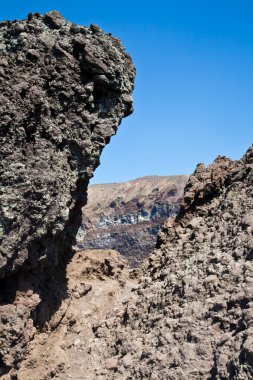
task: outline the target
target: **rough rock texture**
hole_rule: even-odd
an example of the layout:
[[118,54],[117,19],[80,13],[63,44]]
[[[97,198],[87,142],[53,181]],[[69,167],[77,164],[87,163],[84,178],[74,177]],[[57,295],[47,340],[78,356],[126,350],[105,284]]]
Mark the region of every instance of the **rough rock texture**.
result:
[[97,27],[79,27],[66,21],[57,13],[53,12],[44,16],[37,14],[28,16],[28,20],[9,23],[4,21],[0,26],[0,41],[1,139],[1,178],[2,182],[1,203],[1,277],[20,268],[24,263],[28,266],[33,266],[40,260],[44,260],[49,257],[51,262],[56,262],[65,239],[69,238],[66,226],[72,216],[74,208],[79,208],[85,203],[87,183],[97,165],[101,150],[115,132],[122,118],[131,112],[132,102],[131,93],[133,86],[134,70],[129,56],[125,53],[118,40],[106,35]]
[[133,295],[119,316],[110,317],[99,326],[94,326],[95,338],[91,352],[99,357],[101,361],[93,363],[97,370],[92,379],[141,379],[164,380],[203,379],[220,380],[253,378],[253,205],[253,146],[240,161],[234,161],[220,156],[207,169],[201,164],[197,166],[186,187],[182,208],[174,224],[167,223],[160,234],[156,250],[144,264],[138,286],[132,290]]
[[[102,149],[115,132],[123,117],[132,113],[132,99],[131,95],[135,71],[130,57],[125,52],[119,40],[103,32],[96,26],[80,27],[67,21],[58,13],[54,11],[43,16],[39,14],[30,14],[27,20],[0,23],[0,134],[1,142],[0,171],[1,175],[0,248],[1,307],[0,312],[1,327],[0,334],[0,363],[1,373],[6,373],[13,369],[21,357],[27,342],[33,334],[33,322],[38,316],[38,312],[47,294],[43,287],[43,282],[49,283],[54,273],[50,273],[62,260],[61,256],[70,252],[76,233],[81,221],[81,207],[85,204],[87,184],[99,162],[99,157]],[[38,319],[45,321],[50,315],[50,306],[47,312]],[[64,282],[64,264],[60,271]],[[52,308],[56,307],[51,298]]]
[[[252,336],[253,306],[252,301],[253,289],[253,146],[241,160],[234,162],[221,156],[206,169],[200,164],[189,180],[180,213],[175,221],[169,219],[160,233],[156,249],[139,270],[131,270],[128,276],[126,264],[115,252],[92,251],[77,253],[67,267],[68,295],[42,332],[37,331],[29,345],[28,355],[23,362],[17,375],[18,380],[48,380],[52,378],[63,380],[69,379],[82,380],[130,380],[134,379],[167,380],[250,380],[253,376],[253,341]],[[61,278],[56,278],[53,290],[62,286]]]
[[85,249],[114,249],[127,258],[131,266],[135,266],[151,253],[155,246],[158,232],[161,227],[167,218],[174,218],[178,213],[182,199],[184,187],[187,181],[189,176],[185,175],[179,176],[152,176],[139,178],[128,182],[96,185],[90,186],[88,190],[88,200],[87,204],[83,209],[83,221],[77,236],[77,247],[82,250]]
[[[37,332],[28,347],[28,353],[17,374],[18,380],[49,380],[53,378],[60,380],[71,379],[75,380],[88,379],[94,370],[91,358],[89,345],[94,336],[93,329],[94,324],[99,323],[109,314],[113,315],[122,310],[122,302],[129,294],[134,284],[134,280],[130,279],[128,265],[117,252],[111,250],[98,252],[94,250],[76,253],[66,268],[66,275],[68,282],[68,297],[61,304],[59,308],[49,322],[43,332]],[[59,281],[58,286],[62,286]]]

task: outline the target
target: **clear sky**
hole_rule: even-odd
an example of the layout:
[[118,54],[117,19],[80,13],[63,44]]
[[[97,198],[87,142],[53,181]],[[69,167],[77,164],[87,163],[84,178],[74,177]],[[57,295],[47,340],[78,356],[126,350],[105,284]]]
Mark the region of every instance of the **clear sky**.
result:
[[8,0],[1,3],[1,19],[14,19],[25,18],[29,12],[38,11],[42,13],[55,9],[59,11],[70,21],[87,25],[94,23],[121,39],[134,61],[137,71],[134,99],[135,112],[132,116],[124,120],[118,131],[102,154],[101,163],[94,176],[93,183],[112,182],[123,181],[146,175],[165,175],[191,173],[198,162],[210,163],[218,155],[226,155],[237,160],[253,142],[253,0],[158,0],[154,1],[134,0],[121,1],[111,0]]

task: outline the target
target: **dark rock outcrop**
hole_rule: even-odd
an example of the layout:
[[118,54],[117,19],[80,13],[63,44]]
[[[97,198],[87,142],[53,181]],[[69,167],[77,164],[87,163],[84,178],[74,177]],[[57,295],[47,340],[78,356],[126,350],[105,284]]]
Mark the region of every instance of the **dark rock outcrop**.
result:
[[182,199],[184,187],[188,179],[188,175],[176,176],[149,176],[122,183],[117,183],[93,185],[89,187],[87,204],[83,209],[83,221],[77,236],[77,248],[82,250],[85,249],[114,249],[127,258],[131,266],[135,267],[146,257],[151,253],[155,246],[158,232],[167,218],[175,218],[179,210]]
[[[101,31],[99,27],[92,25],[88,28],[84,26],[78,26],[67,21],[57,12],[53,11],[43,16],[38,13],[29,15],[27,20],[0,23],[0,122],[1,150],[0,164],[1,180],[0,240],[1,244],[0,257],[1,296],[0,321],[1,325],[0,340],[1,359],[0,364],[2,374],[14,368],[24,352],[26,344],[33,332],[33,322],[38,316],[38,309],[50,288],[49,284],[53,269],[62,265],[64,255],[69,255],[78,228],[81,222],[81,207],[86,203],[86,188],[94,170],[98,166],[100,153],[115,132],[123,117],[132,113],[132,94],[135,71],[131,59],[122,46],[119,40]],[[64,280],[64,267],[61,271]],[[42,287],[46,280],[47,288]]]
[[160,379],[177,380],[190,379],[195,380],[220,379],[253,379],[253,342],[252,335],[253,305],[252,301],[253,293],[253,145],[240,161],[232,161],[224,157],[219,157],[207,169],[202,165],[198,165],[194,173],[189,179],[180,213],[173,225],[167,222],[159,236],[157,248],[143,266],[138,286],[132,289],[132,296],[117,317],[111,316],[94,328],[95,334],[92,357],[96,356],[101,358],[92,378],[119,379]]

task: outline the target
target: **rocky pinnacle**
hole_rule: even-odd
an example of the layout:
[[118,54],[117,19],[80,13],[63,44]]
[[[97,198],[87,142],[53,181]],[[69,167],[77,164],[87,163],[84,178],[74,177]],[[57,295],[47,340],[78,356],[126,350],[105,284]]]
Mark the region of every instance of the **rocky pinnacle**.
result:
[[144,264],[139,280],[139,285],[132,289],[132,295],[117,316],[112,316],[94,327],[95,339],[91,357],[102,357],[92,378],[116,379],[185,380],[249,380],[253,378],[253,301],[253,145],[240,161],[233,161],[224,157],[218,157],[207,169],[203,164],[199,164],[188,182],[180,212],[174,223],[166,223],[158,238],[157,247]]
[[[115,133],[123,117],[132,113],[132,94],[135,71],[131,58],[125,51],[118,39],[106,34],[96,24],[89,27],[75,25],[67,21],[55,10],[44,15],[37,13],[28,15],[27,19],[20,21],[5,21],[0,23],[0,129],[1,147],[0,164],[1,180],[0,239],[1,244],[0,253],[1,305],[0,314],[1,332],[0,330],[1,371],[0,375],[13,369],[22,356],[31,335],[33,320],[39,315],[34,310],[46,294],[42,278],[61,262],[65,254],[69,254],[81,221],[81,207],[86,203],[86,193],[88,182],[99,163],[99,157],[103,148]],[[48,311],[44,306],[40,310],[40,321],[48,319]]]
[[0,274],[1,278],[23,267],[33,267],[46,260],[52,265],[56,265],[66,240],[72,240],[74,227],[81,207],[85,202],[87,184],[99,162],[101,150],[115,133],[122,118],[132,113],[132,99],[131,95],[135,71],[130,57],[125,52],[119,40],[102,32],[98,26],[80,27],[67,21],[58,13],[54,11],[43,16],[39,14],[30,14],[27,19],[22,21],[4,22],[0,23],[0,60],[1,172],[1,237]]

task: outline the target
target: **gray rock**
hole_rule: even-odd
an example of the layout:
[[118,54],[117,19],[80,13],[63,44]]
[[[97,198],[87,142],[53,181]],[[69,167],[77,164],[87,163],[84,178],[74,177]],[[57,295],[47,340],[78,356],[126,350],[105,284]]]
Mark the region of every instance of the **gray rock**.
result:
[[[121,120],[132,112],[132,94],[135,71],[130,56],[126,53],[119,40],[95,27],[79,27],[67,21],[56,10],[43,15],[38,13],[29,15],[27,20],[0,23],[0,142],[1,146],[0,161],[1,188],[0,197],[0,275],[1,283],[0,306],[0,376],[7,373],[15,378],[15,371],[25,352],[26,346],[34,333],[34,323],[42,328],[67,295],[64,286],[66,280],[64,266],[69,257],[81,219],[81,208],[85,204],[87,186],[95,168],[99,165],[99,157],[103,148],[116,132]],[[62,290],[58,290],[52,285],[56,278],[61,278]],[[78,289],[78,298],[90,290],[85,287]],[[36,296],[32,300],[26,291],[32,291]]]
[[[207,169],[200,165],[190,178],[185,190],[185,195],[179,215],[171,228],[165,226],[159,237],[157,249],[143,265],[137,289],[133,289],[133,295],[123,313],[115,317],[114,326],[106,335],[106,324],[97,328],[96,333],[101,337],[92,348],[93,352],[99,352],[102,358],[105,353],[114,358],[132,358],[124,367],[122,378],[129,379],[164,379],[168,380],[253,379],[253,358],[252,327],[253,305],[252,301],[253,285],[252,223],[253,205],[253,186],[252,167],[253,145],[240,161],[232,161],[220,156]],[[117,374],[109,370],[104,378],[117,379]],[[142,355],[136,355],[135,342]],[[104,348],[101,353],[101,342]]]
[[[133,88],[134,70],[130,57],[125,53],[118,41],[106,34],[83,27],[73,33],[73,25],[65,20],[58,12],[52,11],[43,16],[39,14],[30,15],[28,20],[10,23],[1,27],[0,34],[1,62],[0,66],[4,68],[5,78],[0,80],[1,96],[1,168],[1,205],[0,222],[1,227],[0,274],[1,278],[24,267],[34,267],[39,263],[47,261],[49,265],[57,265],[65,240],[70,241],[74,237],[75,227],[80,220],[80,209],[87,199],[85,190],[94,170],[99,163],[99,156],[104,146],[115,132],[122,118],[132,112],[131,93]],[[13,35],[12,29],[17,26],[22,29],[22,33]],[[103,73],[104,82],[96,82],[96,75]],[[34,28],[40,29],[35,35]]]

